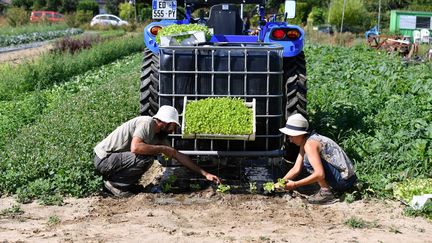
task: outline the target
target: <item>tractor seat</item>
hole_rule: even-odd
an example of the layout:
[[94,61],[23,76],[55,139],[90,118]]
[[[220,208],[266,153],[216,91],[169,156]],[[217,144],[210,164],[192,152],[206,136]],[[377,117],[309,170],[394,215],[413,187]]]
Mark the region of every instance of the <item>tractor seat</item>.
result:
[[211,7],[210,12],[209,18],[206,25],[210,28],[213,28],[213,34],[237,35],[241,35],[243,28],[243,21],[240,16],[240,12],[237,6],[229,4],[219,4]]

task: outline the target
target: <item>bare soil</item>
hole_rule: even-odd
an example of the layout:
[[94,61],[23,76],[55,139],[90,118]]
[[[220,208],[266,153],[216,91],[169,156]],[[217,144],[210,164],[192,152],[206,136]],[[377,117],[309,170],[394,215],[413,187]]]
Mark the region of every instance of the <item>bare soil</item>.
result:
[[[211,189],[185,194],[156,194],[142,193],[130,198],[120,199],[97,196],[82,199],[68,198],[63,206],[42,206],[35,202],[19,206],[25,212],[21,214],[3,214],[0,218],[0,240],[8,242],[212,242],[303,242],[307,241],[318,242],[431,242],[432,224],[421,218],[410,218],[402,215],[403,208],[398,202],[373,200],[359,201],[349,204],[342,202],[324,206],[307,204],[301,197],[253,195],[236,195],[216,193]],[[12,197],[0,198],[0,212],[17,204]],[[345,223],[350,219],[356,222],[364,222],[363,228],[354,228]]]
[[53,48],[53,44],[49,43],[44,44],[44,45],[37,47],[20,50],[1,53],[0,54],[0,64],[8,63],[11,64],[18,64],[23,62],[27,60],[32,60],[36,58],[41,56],[44,53],[48,52]]

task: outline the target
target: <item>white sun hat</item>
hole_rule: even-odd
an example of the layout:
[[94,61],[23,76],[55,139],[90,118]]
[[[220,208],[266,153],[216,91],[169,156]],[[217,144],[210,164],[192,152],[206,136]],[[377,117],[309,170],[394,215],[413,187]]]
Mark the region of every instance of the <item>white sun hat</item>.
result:
[[174,107],[166,105],[160,107],[156,115],[155,115],[152,117],[158,119],[161,121],[167,123],[175,123],[179,126],[180,126],[179,121],[179,116],[178,112]]
[[308,133],[309,124],[307,120],[302,115],[297,113],[288,117],[285,127],[279,129],[280,131],[281,132],[287,135],[292,136],[296,136],[306,134]]

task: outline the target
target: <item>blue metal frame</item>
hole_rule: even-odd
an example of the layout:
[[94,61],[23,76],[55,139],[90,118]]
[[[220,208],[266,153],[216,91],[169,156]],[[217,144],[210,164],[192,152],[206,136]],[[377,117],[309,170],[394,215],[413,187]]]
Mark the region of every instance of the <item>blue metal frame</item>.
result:
[[[284,47],[283,54],[284,57],[292,57],[298,55],[303,50],[305,33],[303,29],[295,25],[290,25],[286,22],[276,22],[276,14],[268,21],[265,20],[265,6],[260,3],[258,11],[260,22],[266,24],[259,26],[259,32],[257,36],[239,35],[213,35],[209,41],[215,43],[220,42],[239,43],[237,42],[246,43],[260,42],[267,43],[276,43]],[[156,41],[156,37],[150,33],[150,29],[154,26],[158,25],[163,27],[174,24],[189,24],[192,14],[192,6],[186,3],[185,12],[185,19],[181,20],[162,20],[158,22],[153,22],[144,28],[144,44],[154,53],[158,53],[159,49]],[[278,28],[285,28],[294,29],[300,32],[300,37],[295,40],[289,40],[277,41],[270,38],[272,31]]]

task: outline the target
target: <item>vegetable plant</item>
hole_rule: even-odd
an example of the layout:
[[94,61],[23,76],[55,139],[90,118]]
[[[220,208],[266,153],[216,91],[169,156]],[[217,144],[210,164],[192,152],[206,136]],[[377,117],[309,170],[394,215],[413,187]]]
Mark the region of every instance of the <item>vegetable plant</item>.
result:
[[186,106],[184,134],[213,134],[238,135],[251,134],[253,131],[253,110],[245,106],[244,101],[238,98],[232,98],[224,97],[222,98],[208,98],[195,101],[189,101]]
[[[185,33],[191,31],[203,31],[205,35],[207,40],[210,39],[211,34],[210,33],[207,26],[196,24],[188,24],[180,25],[174,24],[165,27],[161,29],[158,33],[156,37],[156,41],[159,45],[160,43],[160,37],[163,36],[175,35],[176,34]],[[175,37],[178,43],[180,43],[184,40],[190,37],[188,36],[190,35],[182,35]]]
[[226,185],[221,183],[222,184],[219,184],[216,191],[218,192],[225,193],[229,193],[230,189],[231,189],[230,185]]

